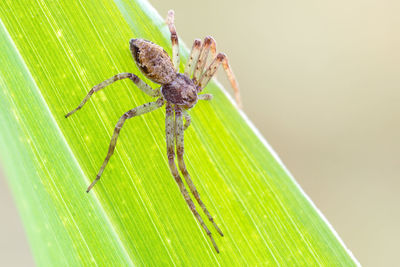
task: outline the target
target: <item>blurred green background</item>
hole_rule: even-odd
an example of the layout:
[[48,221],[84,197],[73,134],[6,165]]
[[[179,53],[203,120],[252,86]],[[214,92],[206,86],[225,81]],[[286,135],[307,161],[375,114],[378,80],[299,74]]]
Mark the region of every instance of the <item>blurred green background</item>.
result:
[[[400,237],[400,193],[400,152],[400,2],[394,0],[312,1],[272,0],[240,1],[224,0],[214,1],[150,0],[154,7],[164,16],[169,8],[176,11],[176,23],[179,36],[190,47],[193,39],[211,35],[217,40],[219,49],[228,55],[241,87],[245,112],[277,152],[302,187],[328,219],[347,246],[363,266],[393,266],[397,265],[398,241]],[[0,210],[3,226],[0,230],[0,266],[26,266],[34,265],[24,233],[4,178],[0,178]],[[226,79],[221,70],[217,78],[229,89]]]

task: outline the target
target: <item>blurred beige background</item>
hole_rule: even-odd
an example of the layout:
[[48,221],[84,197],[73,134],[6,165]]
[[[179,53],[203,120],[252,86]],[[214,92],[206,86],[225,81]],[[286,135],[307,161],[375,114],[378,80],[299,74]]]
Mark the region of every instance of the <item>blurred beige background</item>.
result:
[[[400,1],[381,0],[325,1],[278,1],[266,0],[240,1],[224,0],[214,1],[150,0],[154,7],[164,16],[169,8],[176,10],[176,25],[181,39],[190,47],[193,39],[211,35],[217,40],[219,49],[227,53],[241,86],[244,105],[244,110],[277,152],[303,188],[331,223],[345,243],[363,266],[396,266],[400,237],[400,178]],[[1,178],[0,193],[0,211],[3,222],[10,226],[0,229],[0,266],[9,260],[13,266],[27,266],[33,264],[30,257],[23,264],[21,255],[29,251],[14,205],[9,200],[10,196]],[[219,72],[219,80],[227,85],[223,72]]]

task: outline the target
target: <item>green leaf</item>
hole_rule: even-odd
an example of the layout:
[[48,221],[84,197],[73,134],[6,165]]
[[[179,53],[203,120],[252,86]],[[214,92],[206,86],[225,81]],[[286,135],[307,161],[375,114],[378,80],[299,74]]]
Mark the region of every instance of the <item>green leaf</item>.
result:
[[[167,28],[163,20],[147,2],[142,0],[90,1],[4,1],[0,5],[0,37],[2,50],[0,54],[0,156],[24,223],[37,265],[101,266],[148,265],[303,265],[343,265],[352,266],[358,264],[327,222],[300,188],[268,145],[242,113],[237,110],[219,84],[214,82],[205,89],[215,97],[211,102],[201,101],[191,111],[192,125],[185,133],[185,157],[189,170],[203,200],[224,232],[224,237],[218,236],[210,223],[206,222],[213,233],[221,252],[217,254],[208,238],[187,206],[169,170],[166,155],[164,126],[165,113],[163,109],[127,121],[121,133],[116,150],[100,181],[89,194],[85,193],[86,187],[94,178],[106,154],[111,135],[118,119],[125,111],[152,100],[129,82],[120,81],[95,94],[84,108],[66,120],[64,114],[76,107],[92,86],[120,72],[134,72],[144,79],[135,65],[129,50],[129,38],[142,38],[150,40],[171,52]],[[187,48],[181,46],[182,61],[186,61]]]

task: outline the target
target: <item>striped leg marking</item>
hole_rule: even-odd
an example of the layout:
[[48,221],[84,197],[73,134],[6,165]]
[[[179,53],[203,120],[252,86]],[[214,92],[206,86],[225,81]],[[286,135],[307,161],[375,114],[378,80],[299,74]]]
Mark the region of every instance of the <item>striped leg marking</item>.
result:
[[207,61],[208,56],[210,49],[213,52],[216,48],[216,43],[214,39],[210,36],[206,36],[204,40],[201,49],[200,54],[196,63],[194,70],[193,76],[193,80],[196,84],[199,79],[199,78],[202,74]]
[[169,28],[170,33],[171,33],[172,53],[173,54],[172,57],[174,66],[176,71],[178,72],[179,70],[179,65],[180,61],[179,54],[179,46],[178,37],[174,23],[174,11],[169,9],[167,17],[166,22]]

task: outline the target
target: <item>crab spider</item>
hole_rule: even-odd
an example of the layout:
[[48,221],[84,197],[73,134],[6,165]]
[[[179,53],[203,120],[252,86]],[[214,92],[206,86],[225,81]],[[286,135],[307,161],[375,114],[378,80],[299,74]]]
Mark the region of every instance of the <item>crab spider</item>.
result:
[[[217,71],[218,67],[222,64],[224,69],[233,88],[238,106],[241,106],[238,84],[230,67],[226,55],[222,53],[216,53],[216,41],[208,35],[203,41],[196,39],[194,43],[183,74],[178,72],[180,59],[178,38],[174,23],[174,12],[170,9],[166,21],[171,34],[172,50],[172,61],[164,49],[149,41],[142,39],[130,39],[130,48],[132,55],[141,72],[149,79],[162,86],[154,90],[133,73],[121,73],[114,76],[93,87],[77,108],[65,115],[66,118],[78,111],[89,99],[94,93],[119,80],[130,79],[138,88],[151,97],[158,98],[156,101],[141,105],[128,111],[122,115],[116,125],[110,143],[107,155],[94,181],[88,186],[87,193],[91,190],[100,178],[110,158],[113,154],[120,131],[126,120],[155,110],[166,104],[166,140],[168,161],[171,172],[188,206],[209,237],[217,253],[220,253],[211,233],[198,212],[182,180],[175,163],[175,156],[177,156],[178,166],[192,194],[210,221],[221,236],[224,235],[213,219],[202,200],[187,170],[184,160],[184,130],[189,127],[191,120],[188,110],[194,107],[198,100],[212,100],[212,94],[200,94]],[[206,67],[207,58],[211,50],[213,61]]]

